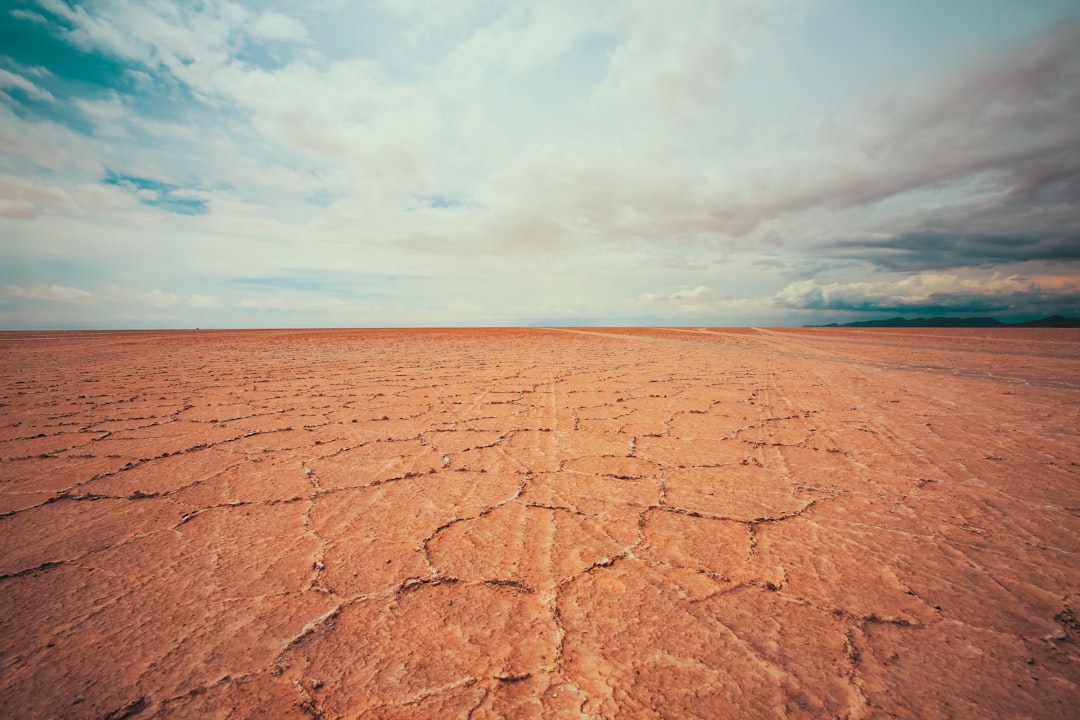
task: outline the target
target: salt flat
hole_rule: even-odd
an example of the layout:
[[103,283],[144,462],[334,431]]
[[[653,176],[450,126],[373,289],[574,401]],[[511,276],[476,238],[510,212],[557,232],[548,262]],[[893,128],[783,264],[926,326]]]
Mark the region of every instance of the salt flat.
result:
[[1080,697],[1080,332],[1073,330],[674,329],[560,329],[0,333],[0,715],[13,718],[242,717],[1073,717]]

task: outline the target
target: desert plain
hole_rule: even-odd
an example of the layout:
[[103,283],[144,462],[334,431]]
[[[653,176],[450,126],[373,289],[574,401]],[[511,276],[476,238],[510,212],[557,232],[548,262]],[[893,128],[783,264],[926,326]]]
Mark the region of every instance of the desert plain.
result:
[[1080,694],[1080,331],[1028,329],[571,329],[96,332],[0,333],[0,716],[10,718],[289,718],[1076,717]]

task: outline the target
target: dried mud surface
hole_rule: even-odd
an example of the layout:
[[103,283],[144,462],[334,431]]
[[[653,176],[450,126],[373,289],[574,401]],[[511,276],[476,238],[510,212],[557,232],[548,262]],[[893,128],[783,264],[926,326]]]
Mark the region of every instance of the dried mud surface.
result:
[[1075,717],[1080,693],[1080,332],[1067,330],[614,329],[299,331],[0,334],[0,716],[12,718],[701,717]]

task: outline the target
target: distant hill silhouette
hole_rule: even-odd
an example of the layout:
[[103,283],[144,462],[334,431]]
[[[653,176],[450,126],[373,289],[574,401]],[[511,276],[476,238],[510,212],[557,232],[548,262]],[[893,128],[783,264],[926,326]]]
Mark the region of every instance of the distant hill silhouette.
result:
[[842,324],[834,323],[810,327],[843,327],[928,328],[959,328],[963,327],[980,328],[1006,327],[1057,328],[1071,328],[1080,327],[1080,318],[1055,315],[1041,319],[1017,323],[1005,323],[990,317],[973,317],[959,318],[941,317],[908,319],[899,317],[878,320],[860,321]]

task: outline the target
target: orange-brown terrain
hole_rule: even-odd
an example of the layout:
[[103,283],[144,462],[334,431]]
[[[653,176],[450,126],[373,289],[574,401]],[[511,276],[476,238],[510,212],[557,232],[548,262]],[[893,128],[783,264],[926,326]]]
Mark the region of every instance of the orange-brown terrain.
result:
[[1075,717],[1080,696],[1080,330],[667,329],[2,333],[0,352],[0,716],[13,718],[704,717]]

